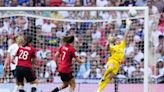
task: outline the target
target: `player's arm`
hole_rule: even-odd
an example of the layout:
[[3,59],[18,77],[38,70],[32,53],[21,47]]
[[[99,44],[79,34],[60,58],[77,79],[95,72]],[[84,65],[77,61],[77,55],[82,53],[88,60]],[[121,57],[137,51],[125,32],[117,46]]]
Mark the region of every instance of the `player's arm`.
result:
[[37,61],[37,59],[36,58],[32,58],[31,61],[33,65],[35,65]]
[[125,42],[128,36],[128,32],[130,28],[131,22],[131,20],[127,19],[126,21],[126,25],[124,37]]
[[10,64],[10,60],[11,58],[10,53],[12,49],[10,45],[7,51],[7,54],[4,64],[3,70],[6,70],[8,64]]
[[4,65],[3,70],[6,70],[7,66],[10,62],[10,57],[11,59],[10,54],[11,53],[7,53],[7,54]]
[[78,53],[77,53],[75,49],[73,49],[72,52],[72,54],[76,61],[80,63],[84,63],[85,61],[85,59],[81,58]]
[[80,58],[81,57],[77,57],[75,58],[77,62],[81,63],[85,63],[85,60]]
[[10,53],[7,53],[7,54],[3,68],[2,78],[4,78],[6,74],[6,70],[8,65],[10,62]]
[[57,66],[58,64],[58,58],[60,54],[60,52],[58,50],[55,54],[55,60]]
[[32,50],[33,48],[32,52],[33,50],[31,61],[33,65],[35,65],[37,61],[36,55],[36,51],[33,47]]

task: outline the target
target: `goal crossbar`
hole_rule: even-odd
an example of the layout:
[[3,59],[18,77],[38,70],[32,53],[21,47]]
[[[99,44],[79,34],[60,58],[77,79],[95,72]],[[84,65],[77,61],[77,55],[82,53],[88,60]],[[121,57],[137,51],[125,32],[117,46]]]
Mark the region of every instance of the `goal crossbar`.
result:
[[8,11],[12,10],[17,11],[22,11],[20,10],[25,11],[37,10],[48,11],[75,11],[88,10],[86,11],[101,10],[105,11],[114,10],[128,10],[132,9],[141,10],[145,10],[148,8],[146,7],[0,7],[0,10],[7,10],[5,11],[10,10]]

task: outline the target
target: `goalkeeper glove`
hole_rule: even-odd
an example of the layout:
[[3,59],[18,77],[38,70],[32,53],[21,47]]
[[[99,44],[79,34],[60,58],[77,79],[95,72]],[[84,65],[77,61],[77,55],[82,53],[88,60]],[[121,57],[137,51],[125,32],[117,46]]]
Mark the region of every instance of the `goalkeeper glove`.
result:
[[129,29],[132,22],[131,20],[127,19],[126,20],[126,29]]

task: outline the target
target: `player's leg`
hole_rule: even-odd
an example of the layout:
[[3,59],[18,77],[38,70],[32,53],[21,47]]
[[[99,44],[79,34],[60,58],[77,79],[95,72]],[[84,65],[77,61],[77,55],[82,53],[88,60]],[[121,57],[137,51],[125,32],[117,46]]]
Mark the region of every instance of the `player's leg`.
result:
[[36,92],[37,90],[37,85],[39,84],[39,80],[37,79],[33,80],[35,81],[30,82],[30,83],[32,87],[31,88],[31,92]]
[[114,68],[114,64],[113,61],[108,61],[106,65],[106,70],[103,76],[99,82],[98,84],[101,85],[102,81],[103,83],[104,81],[105,80],[107,75],[112,72]]
[[72,78],[69,82],[70,87],[69,92],[74,92],[76,86],[75,82],[75,78]]
[[106,67],[107,67],[105,72],[103,76],[105,78],[106,78],[108,74],[112,72],[115,66],[114,65],[113,61],[109,61],[106,65]]
[[57,92],[68,87],[68,82],[64,82],[58,87],[57,87],[50,92]]
[[70,79],[70,74],[68,73],[60,73],[59,71],[59,76],[60,76],[62,81],[63,81],[62,85],[61,85],[58,87],[57,87],[53,90],[50,92],[57,92],[67,87],[68,87]]
[[[22,82],[18,82],[18,80],[16,84],[19,91],[20,92],[25,92],[24,87],[24,83]],[[17,90],[12,91],[15,92],[17,92]]]
[[[11,71],[14,77],[13,80],[14,82],[16,78],[16,69],[15,69]],[[17,92],[16,91],[18,87],[18,86],[17,84],[14,88],[13,92]]]
[[[24,89],[24,75],[23,71],[24,71],[22,67],[16,67],[16,84],[18,87],[19,92],[25,92]],[[13,92],[15,91],[17,90],[13,90]]]
[[37,86],[39,82],[39,81],[36,77],[35,73],[34,72],[31,68],[26,68],[26,72],[25,70],[26,74],[25,77],[28,83],[29,81],[32,87],[31,88],[31,92],[36,92],[37,90]]
[[111,72],[112,73],[108,73],[108,74],[104,80],[102,81],[101,82],[97,91],[97,92],[101,92],[105,87],[111,80],[115,75],[115,74]]
[[119,63],[118,63],[115,61],[108,61],[107,66],[107,68],[102,79],[101,79],[99,83],[99,87],[97,92],[100,92],[104,89],[108,82],[110,82],[113,77],[114,79],[114,77],[117,73],[119,69]]

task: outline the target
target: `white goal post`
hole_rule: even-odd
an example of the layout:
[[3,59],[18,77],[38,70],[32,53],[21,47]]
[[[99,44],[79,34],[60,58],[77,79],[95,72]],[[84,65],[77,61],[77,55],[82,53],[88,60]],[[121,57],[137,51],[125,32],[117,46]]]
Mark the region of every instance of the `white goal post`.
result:
[[34,11],[38,10],[43,11],[56,11],[54,10],[59,11],[83,11],[81,10],[86,11],[84,10],[88,11],[92,11],[95,10],[102,11],[100,10],[105,11],[107,11],[112,10],[110,11],[114,10],[116,11],[119,10],[117,11],[121,10],[120,11],[133,9],[137,10],[144,11],[144,92],[148,92],[148,60],[149,56],[148,56],[149,51],[148,47],[149,49],[149,41],[148,30],[149,32],[148,28],[149,14],[148,7],[0,7],[0,11]]

